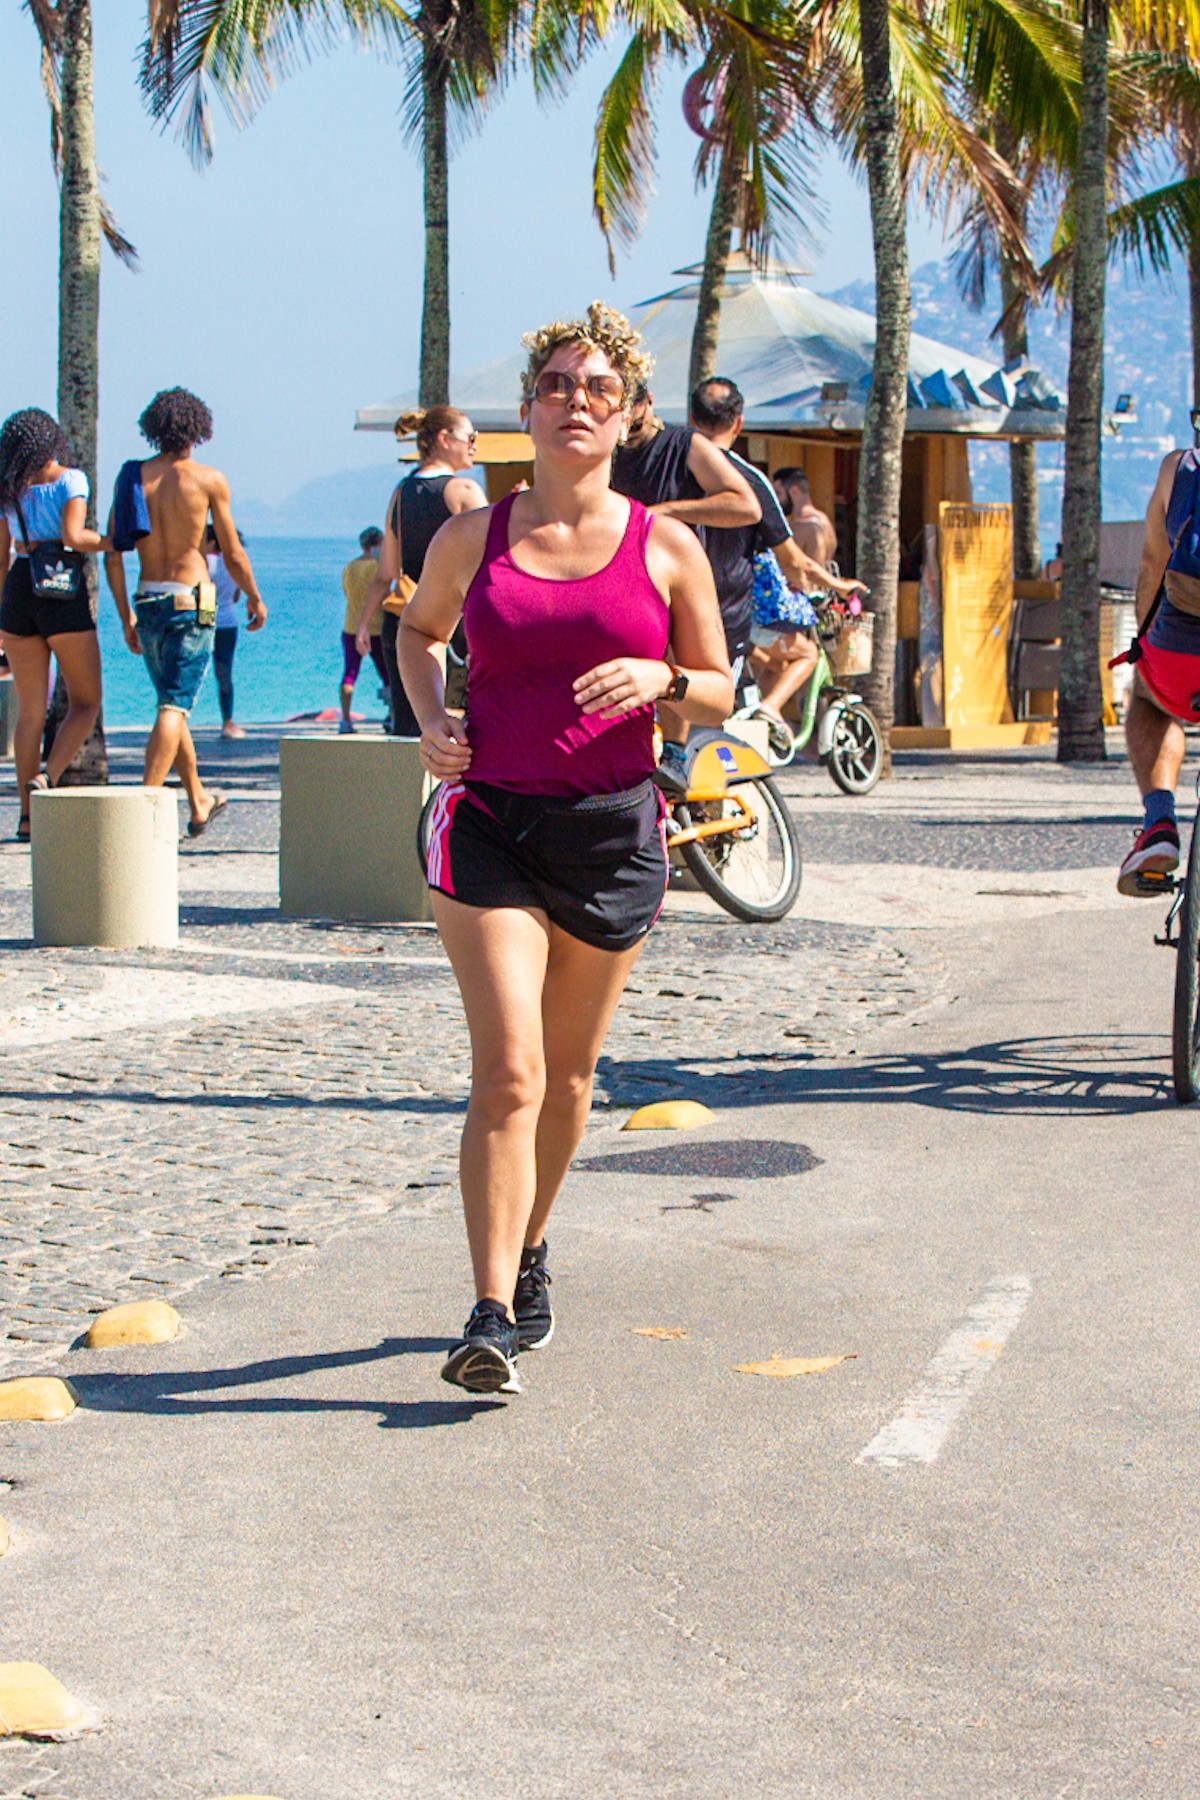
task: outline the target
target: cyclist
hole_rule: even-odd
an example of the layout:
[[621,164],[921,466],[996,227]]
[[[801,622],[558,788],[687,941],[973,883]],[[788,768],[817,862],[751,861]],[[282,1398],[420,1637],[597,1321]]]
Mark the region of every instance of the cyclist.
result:
[[[555,323],[529,336],[521,413],[532,440],[535,473],[531,489],[448,521],[430,544],[418,588],[402,617],[398,648],[405,686],[421,726],[420,754],[425,770],[442,781],[430,833],[428,866],[435,918],[459,983],[472,1043],[472,1085],[459,1168],[478,1300],[441,1373],[472,1392],[517,1392],[516,1355],[547,1343],[555,1324],[547,1293],[545,1225],[586,1123],[596,1063],[611,1016],[665,894],[667,868],[661,809],[653,782],[653,703],[669,693],[696,722],[721,722],[733,701],[709,565],[691,531],[614,492],[609,479],[634,383],[644,381],[650,360],[627,320],[595,301],[584,319]],[[442,656],[461,614],[469,647],[467,721],[446,712]]]
[[[713,568],[735,683],[752,643],[754,568],[756,554],[772,551],[789,586],[797,592],[831,591],[848,596],[863,589],[863,584],[835,577],[796,542],[775,488],[763,473],[732,449],[743,430],[744,397],[734,382],[716,376],[699,384],[691,398],[690,416],[693,427],[719,449],[751,487],[762,509],[758,524],[706,531],[706,549]],[[782,706],[802,688],[816,667],[818,651],[809,627],[772,635],[755,659],[761,672],[770,676],[756,713],[765,720],[774,753],[787,759],[794,747],[792,732],[782,716]]]
[[[1126,657],[1135,664],[1134,687],[1125,722],[1127,751],[1144,802],[1143,824],[1121,866],[1116,886],[1123,895],[1139,896],[1139,874],[1172,872],[1179,864],[1180,842],[1175,815],[1175,791],[1185,751],[1183,723],[1200,723],[1200,547],[1200,453],[1194,448],[1172,452],[1164,459],[1147,509],[1144,538],[1135,594],[1139,634]],[[1200,443],[1200,411],[1192,411],[1193,428]]]

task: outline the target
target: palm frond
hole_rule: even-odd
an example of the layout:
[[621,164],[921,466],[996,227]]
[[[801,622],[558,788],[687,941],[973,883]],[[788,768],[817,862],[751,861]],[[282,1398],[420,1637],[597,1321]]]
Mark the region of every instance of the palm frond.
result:
[[211,160],[213,143],[209,87],[216,90],[235,126],[246,125],[277,83],[321,51],[349,37],[367,47],[383,48],[409,37],[413,22],[398,0],[164,0],[156,6],[142,52],[141,87],[153,118],[164,124],[174,122],[194,162]]
[[99,208],[101,231],[109,248],[125,266],[131,270],[136,270],[139,265],[138,254],[135,247],[122,231],[109,203],[102,195],[99,200]]
[[632,36],[617,68],[601,96],[596,122],[593,170],[593,208],[608,247],[610,271],[615,274],[614,241],[626,246],[635,240],[643,222],[655,165],[655,140],[650,101],[656,79],[660,46],[654,38],[638,33]]

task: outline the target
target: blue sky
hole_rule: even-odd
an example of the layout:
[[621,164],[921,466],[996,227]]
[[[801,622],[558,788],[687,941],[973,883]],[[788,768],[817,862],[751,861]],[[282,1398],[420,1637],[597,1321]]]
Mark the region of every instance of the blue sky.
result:
[[[130,274],[105,252],[101,304],[101,483],[140,445],[135,419],[154,390],[181,382],[209,400],[217,424],[210,454],[230,475],[236,494],[273,501],[327,471],[391,462],[388,441],[352,431],[355,407],[415,385],[422,281],[421,191],[418,164],[398,129],[401,71],[346,47],[317,59],[278,88],[249,128],[239,131],[218,111],[216,162],[197,174],[178,141],[150,124],[135,83],[146,0],[101,0],[95,13],[97,149],[107,196],[141,256],[141,272]],[[590,207],[589,152],[596,103],[608,63],[597,58],[563,105],[541,110],[524,82],[516,84],[456,155],[451,172],[453,364],[461,370],[510,350],[523,330],[599,296],[625,306],[664,288],[672,271],[702,256],[708,197],[693,190],[694,143],[679,110],[680,78],[663,83],[659,108],[660,177],[641,241],[611,275]],[[54,408],[57,322],[57,205],[33,24],[12,1],[0,11],[0,139],[5,170],[6,240],[0,418],[28,403]],[[822,289],[871,274],[869,219],[863,187],[835,159],[825,158],[820,179],[833,227],[795,256]],[[913,220],[913,265],[942,254],[943,231]]]

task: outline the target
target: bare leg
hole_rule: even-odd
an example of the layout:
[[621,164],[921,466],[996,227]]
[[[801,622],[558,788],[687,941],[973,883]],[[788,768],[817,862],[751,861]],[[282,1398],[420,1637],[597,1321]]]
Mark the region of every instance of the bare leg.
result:
[[1162,711],[1141,692],[1135,690],[1127,711],[1125,731],[1128,754],[1142,796],[1155,789],[1175,791],[1186,748],[1185,734],[1181,724]]
[[472,908],[436,892],[432,896],[434,915],[462,994],[472,1046],[471,1096],[460,1151],[460,1180],[477,1297],[502,1303],[511,1317],[520,1256],[536,1192],[537,1131],[546,1082],[541,1009],[552,931],[544,914],[532,908]]
[[546,1087],[537,1127],[536,1148],[536,1192],[524,1242],[531,1247],[541,1243],[552,1208],[584,1130],[591,1105],[595,1066],[614,1012],[645,940],[624,952],[610,952],[586,945],[552,925],[549,959],[542,1000]]
[[787,702],[802,689],[816,668],[818,657],[818,647],[814,641],[802,635],[798,635],[783,653],[780,662],[772,662],[771,669],[772,680],[770,687],[762,689],[761,708],[780,718]]
[[339,689],[342,720],[347,724],[351,722],[351,704],[354,687],[343,682]]
[[185,715],[176,708],[161,708],[159,712],[145,753],[144,785],[161,788],[172,765],[178,773],[188,799],[192,821],[199,823],[208,817],[216,800],[205,787],[200,777],[193,742]]
[[17,693],[18,713],[15,730],[14,757],[22,818],[28,816],[27,784],[39,774],[41,745],[47,707],[50,654],[48,643],[38,636],[25,637],[8,634],[5,640],[6,653],[13,675]]
[[92,731],[99,713],[102,687],[100,654],[97,634],[93,631],[54,634],[47,642],[56,659],[67,689],[68,709],[57,729],[45,770],[52,785],[56,785]]

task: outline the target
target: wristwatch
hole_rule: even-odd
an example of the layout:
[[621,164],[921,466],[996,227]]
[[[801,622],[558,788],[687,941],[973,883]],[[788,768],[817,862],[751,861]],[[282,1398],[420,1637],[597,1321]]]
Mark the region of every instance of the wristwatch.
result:
[[668,664],[672,677],[671,681],[662,698],[671,703],[677,703],[685,697],[689,687],[689,677],[677,666]]

